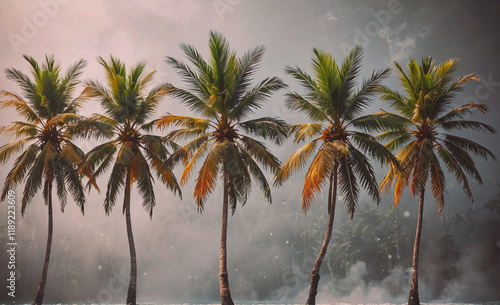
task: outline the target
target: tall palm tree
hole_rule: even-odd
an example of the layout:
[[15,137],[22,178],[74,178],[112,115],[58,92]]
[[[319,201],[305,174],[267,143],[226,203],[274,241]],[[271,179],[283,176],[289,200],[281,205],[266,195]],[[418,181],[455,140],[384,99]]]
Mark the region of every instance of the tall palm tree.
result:
[[33,58],[24,54],[31,67],[32,79],[21,71],[13,68],[6,69],[7,78],[13,80],[21,87],[22,95],[12,92],[0,91],[0,109],[12,106],[25,121],[16,121],[9,125],[1,127],[0,133],[14,136],[16,140],[0,147],[0,162],[5,163],[12,157],[19,153],[11,170],[6,177],[1,197],[2,202],[11,188],[25,181],[22,201],[21,212],[23,216],[26,208],[43,184],[43,197],[48,208],[48,233],[44,265],[37,293],[33,304],[42,304],[50,259],[53,231],[52,192],[54,181],[62,212],[66,205],[69,192],[83,214],[85,201],[84,190],[79,175],[75,168],[83,161],[84,153],[71,140],[70,131],[74,123],[79,121],[78,110],[89,95],[85,89],[77,98],[73,96],[84,68],[87,64],[85,60],[81,59],[71,66],[65,74],[61,73],[61,68],[55,61],[54,56],[46,56],[42,66]]
[[228,207],[235,213],[238,201],[244,206],[251,189],[251,179],[255,179],[270,203],[271,195],[270,187],[258,163],[275,173],[280,168],[280,162],[262,143],[245,134],[259,136],[278,145],[285,139],[287,133],[285,121],[276,118],[266,117],[255,119],[247,118],[256,110],[263,106],[266,100],[276,91],[286,86],[278,77],[269,77],[252,87],[252,76],[259,67],[264,51],[263,45],[247,51],[241,58],[236,57],[235,51],[231,49],[226,39],[220,33],[210,32],[209,38],[210,58],[208,62],[204,60],[195,48],[189,45],[181,44],[182,49],[193,67],[181,61],[168,57],[167,62],[174,67],[189,85],[188,90],[170,86],[170,94],[178,99],[204,118],[196,118],[169,114],[161,118],[157,123],[160,128],[175,127],[180,128],[171,132],[168,137],[172,141],[195,138],[171,156],[171,162],[184,161],[186,166],[181,178],[181,184],[185,184],[193,171],[196,162],[206,156],[198,173],[194,196],[199,212],[203,210],[205,201],[215,188],[219,176],[223,185],[223,205],[219,271],[221,300],[222,304],[233,304],[229,287],[226,256],[227,256],[226,241],[228,214]]
[[441,212],[444,204],[445,175],[441,165],[444,164],[447,170],[454,175],[468,197],[472,199],[472,194],[467,177],[468,174],[481,185],[482,181],[471,154],[487,159],[495,156],[487,149],[474,141],[449,133],[465,130],[475,130],[483,132],[496,133],[492,127],[484,123],[463,119],[475,109],[487,113],[487,107],[479,103],[466,104],[452,109],[456,93],[462,91],[465,82],[478,80],[478,75],[470,74],[454,79],[458,59],[451,59],[439,64],[428,57],[422,59],[421,66],[412,58],[408,64],[408,73],[395,61],[400,84],[404,91],[403,93],[383,87],[383,99],[392,103],[392,107],[396,109],[398,113],[383,112],[388,116],[399,120],[404,123],[404,128],[397,131],[388,131],[377,136],[382,140],[390,140],[385,146],[392,150],[400,150],[397,156],[402,168],[401,172],[392,167],[380,184],[381,190],[394,184],[395,206],[399,202],[404,189],[409,185],[412,196],[419,195],[419,209],[413,256],[413,268],[411,288],[408,302],[410,305],[419,304],[418,287],[418,268],[419,248],[422,228],[424,197],[427,182],[430,178],[431,191]]
[[[148,87],[155,73],[154,71],[145,75],[145,64],[141,63],[134,66],[127,72],[125,64],[111,56],[108,62],[99,56],[98,61],[105,71],[107,87],[103,86],[99,81],[94,80],[87,82],[89,93],[92,97],[98,98],[105,114],[96,114],[80,123],[76,133],[86,137],[107,138],[111,141],[100,144],[87,153],[85,161],[79,170],[84,174],[91,177],[88,187],[92,185],[98,189],[95,179],[112,166],[107,188],[104,204],[105,213],[109,214],[116,202],[117,196],[124,185],[125,190],[123,205],[123,212],[126,217],[126,223],[131,263],[130,279],[126,304],[136,304],[137,271],[136,254],[131,219],[131,190],[133,183],[137,182],[138,191],[143,199],[143,206],[152,218],[156,201],[153,187],[154,183],[154,178],[151,172],[150,165],[158,172],[169,155],[166,145],[176,150],[175,145],[162,137],[146,133],[150,125],[147,121],[155,111],[159,102],[169,91],[163,83],[150,89]],[[163,182],[172,190],[181,193],[175,177],[168,167],[164,167],[159,175]]]
[[275,177],[275,184],[280,185],[292,174],[300,169],[313,157],[313,160],[306,174],[302,195],[302,209],[307,212],[316,195],[320,192],[323,185],[328,181],[328,223],[323,244],[312,269],[311,282],[307,304],[314,304],[320,275],[320,268],[331,238],[338,187],[349,214],[353,217],[358,200],[360,186],[367,189],[368,193],[377,204],[381,201],[373,169],[369,157],[376,159],[384,164],[388,162],[397,162],[389,151],[369,134],[351,129],[356,128],[369,132],[382,128],[397,129],[400,125],[397,120],[387,119],[384,114],[360,116],[363,110],[372,103],[374,94],[379,88],[381,80],[387,76],[389,70],[374,71],[370,77],[364,81],[358,91],[356,87],[362,60],[362,48],[358,46],[353,49],[345,59],[341,66],[337,65],[332,55],[313,48],[312,66],[314,78],[298,67],[286,66],[286,72],[299,82],[305,91],[304,97],[294,91],[286,94],[286,104],[288,108],[302,112],[308,116],[314,123],[295,124],[290,127],[290,135],[294,136],[294,143],[314,139],[291,155]]

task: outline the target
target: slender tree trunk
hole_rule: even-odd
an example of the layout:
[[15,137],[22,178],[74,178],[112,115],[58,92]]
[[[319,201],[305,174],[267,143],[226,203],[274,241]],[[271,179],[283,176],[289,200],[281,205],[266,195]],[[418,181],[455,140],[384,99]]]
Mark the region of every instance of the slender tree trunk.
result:
[[229,286],[227,266],[227,232],[228,210],[228,179],[229,179],[226,175],[224,178],[223,209],[222,218],[221,241],[220,250],[219,273],[220,285],[221,305],[234,305],[231,295]]
[[52,198],[52,181],[49,177],[48,196],[48,233],[46,249],[45,260],[43,269],[38,289],[37,294],[33,303],[35,305],[41,305],[43,301],[44,294],[50,258],[53,233],[53,221]]
[[418,289],[418,274],[419,270],[418,269],[419,251],[421,236],[422,224],[423,216],[424,196],[425,188],[422,188],[420,192],[419,205],[419,209],[418,216],[416,233],[414,246],[413,259],[413,266],[412,279],[409,297],[408,304],[411,305],[420,305]]
[[127,298],[126,305],[136,305],[136,298],[137,276],[137,270],[136,255],[134,239],[132,229],[131,217],[130,208],[130,197],[131,189],[130,174],[130,170],[127,170],[127,176],[126,181],[124,202],[125,208],[126,220],[128,241],[129,243],[130,258],[131,262],[130,279],[129,286],[127,294]]
[[312,305],[316,304],[315,299],[317,294],[317,290],[320,277],[320,268],[326,254],[327,249],[329,245],[331,238],[334,219],[337,189],[337,166],[335,166],[330,177],[329,193],[328,200],[328,221],[327,228],[322,246],[314,265],[311,274],[311,282],[309,291],[309,295],[307,300],[306,305]]

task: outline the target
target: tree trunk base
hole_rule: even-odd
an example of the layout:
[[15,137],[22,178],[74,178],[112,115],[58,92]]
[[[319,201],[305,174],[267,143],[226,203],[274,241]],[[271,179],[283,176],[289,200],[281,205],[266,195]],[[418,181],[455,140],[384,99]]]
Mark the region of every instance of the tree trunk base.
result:
[[413,289],[413,286],[410,291],[409,299],[408,301],[408,305],[420,305],[419,296],[418,292]]
[[312,273],[311,276],[311,285],[309,291],[309,295],[307,300],[306,305],[315,305],[315,298],[317,294],[317,289],[320,278],[320,277],[319,273]]
[[39,291],[38,291],[35,299],[33,303],[31,304],[36,305],[42,305],[43,301],[43,299],[44,293]]
[[[231,297],[231,294],[229,288],[221,288],[221,305],[234,305],[234,303]],[[229,285],[228,279],[228,275],[226,274],[220,274],[220,279],[223,284],[224,282],[223,286],[228,287]]]
[[131,291],[130,292],[130,287],[129,290],[127,294],[127,299],[126,304],[129,305],[136,305],[136,293]]

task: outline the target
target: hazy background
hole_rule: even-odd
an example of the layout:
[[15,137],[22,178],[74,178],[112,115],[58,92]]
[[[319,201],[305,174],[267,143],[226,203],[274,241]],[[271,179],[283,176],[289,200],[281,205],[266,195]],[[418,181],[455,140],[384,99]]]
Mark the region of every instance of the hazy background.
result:
[[[282,77],[292,90],[300,92],[300,87],[282,72],[285,65],[298,65],[308,71],[313,46],[331,52],[339,62],[356,43],[364,46],[363,76],[368,76],[372,70],[387,68],[394,59],[405,65],[408,59],[431,55],[439,62],[456,56],[460,61],[457,76],[473,72],[481,76],[481,83],[468,83],[465,90],[456,100],[457,104],[479,101],[490,106],[490,113],[474,117],[499,129],[500,63],[498,38],[500,2],[490,1],[254,1],[230,0],[202,1],[58,1],[54,0],[4,1],[0,5],[0,89],[19,92],[19,88],[5,77],[4,69],[12,66],[29,74],[29,66],[21,54],[29,54],[41,62],[45,54],[54,54],[64,70],[81,57],[90,61],[81,79],[103,79],[103,73],[95,58],[112,54],[130,65],[145,60],[149,70],[157,70],[155,82],[169,82],[182,87],[180,79],[164,61],[166,55],[184,59],[178,45],[182,42],[192,44],[206,57],[209,30],[222,32],[240,55],[249,48],[264,44],[267,50],[256,81],[272,75]],[[309,282],[309,274],[321,242],[326,224],[326,196],[320,197],[307,217],[300,210],[300,197],[304,172],[300,172],[279,189],[273,189],[273,205],[268,205],[256,186],[245,208],[238,207],[235,215],[229,219],[228,256],[230,284],[234,301],[269,300],[287,302],[304,302]],[[470,182],[476,199],[473,205],[453,178],[448,176],[445,208],[440,218],[431,195],[426,202],[420,270],[421,301],[499,301],[500,210],[499,163],[477,160],[484,182],[482,186]],[[157,206],[151,221],[140,205],[141,199],[133,188],[133,223],[138,259],[138,302],[205,302],[218,300],[218,262],[220,235],[221,193],[218,189],[208,201],[203,215],[197,214],[192,195],[193,180],[183,188],[183,201],[175,197],[160,184],[156,185]],[[395,212],[391,195],[387,195],[377,210],[363,192],[360,208],[351,223],[340,200],[334,226],[335,231],[320,283],[319,302],[405,302],[409,288],[409,272],[416,219],[417,200],[406,194]],[[105,216],[102,206],[105,196],[94,191],[88,196],[85,217],[70,200],[64,213],[55,208],[52,254],[45,295],[46,302],[83,302],[90,303],[123,302],[128,284],[129,259],[125,225],[120,202],[110,216]],[[42,267],[46,241],[47,211],[40,194],[30,205],[24,217],[17,220],[17,302],[31,302],[36,292]],[[259,114],[279,116],[292,123],[304,121],[304,117],[283,107],[285,90],[275,94]],[[1,203],[0,279],[7,279],[6,234],[6,203]],[[174,100],[167,97],[158,109],[157,116],[167,113],[188,114],[187,109]],[[474,138],[500,156],[498,136],[471,134]],[[269,145],[282,161],[298,147],[289,141],[279,148]],[[1,126],[17,120],[14,111],[1,110]],[[90,102],[83,111],[84,116],[99,111],[98,103]],[[10,302],[3,283],[0,287],[0,302]],[[98,143],[78,141],[80,147],[87,152]],[[2,183],[11,166],[10,162],[0,168]],[[366,113],[389,107],[377,101]],[[396,77],[392,76],[386,83],[397,89]],[[20,185],[16,190],[18,201],[23,192]],[[386,169],[377,169],[380,180]],[[2,136],[0,146],[11,140]],[[102,190],[106,184],[105,177],[100,182]]]

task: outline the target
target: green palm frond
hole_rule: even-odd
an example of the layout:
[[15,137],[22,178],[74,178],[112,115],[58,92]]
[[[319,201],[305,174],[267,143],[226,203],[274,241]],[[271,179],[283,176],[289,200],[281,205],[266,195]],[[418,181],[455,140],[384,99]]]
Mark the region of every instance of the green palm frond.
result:
[[443,208],[444,204],[444,200],[445,178],[444,173],[442,169],[438,158],[433,154],[430,166],[430,182],[431,190],[438,206],[439,212],[441,212]]
[[497,160],[496,159],[493,153],[489,150],[483,146],[471,140],[465,138],[452,135],[446,133],[445,138],[445,143],[450,143],[457,146],[461,148],[485,159],[488,159],[488,157],[492,158],[493,160]]
[[377,205],[381,203],[381,196],[374,171],[369,159],[361,152],[352,146],[349,146],[349,154],[352,161],[353,167],[353,172],[358,176],[361,187],[367,190],[369,195]]
[[358,132],[353,132],[352,138],[357,145],[363,153],[367,154],[381,163],[382,165],[391,164],[399,168],[399,163],[397,159],[390,151],[390,150],[380,143],[375,140],[375,137],[364,133]]
[[447,131],[458,130],[469,130],[471,129],[476,130],[482,132],[487,132],[492,134],[496,134],[496,130],[494,128],[487,124],[475,121],[459,120],[461,121],[450,121],[444,122],[440,124],[440,127]]
[[252,88],[242,95],[241,99],[236,103],[230,113],[230,119],[240,120],[247,117],[251,114],[257,109],[261,108],[265,102],[269,99],[272,94],[279,90],[287,87],[285,83],[280,79],[276,77],[270,77],[265,79]]
[[285,104],[289,109],[293,110],[297,110],[307,115],[312,121],[317,122],[322,122],[327,121],[333,125],[333,121],[330,118],[327,113],[323,112],[324,111],[312,103],[308,101],[303,97],[297,93],[293,92],[289,92],[285,94],[286,99],[285,100]]
[[351,219],[354,217],[355,209],[356,208],[359,196],[359,187],[356,176],[353,169],[353,162],[349,155],[344,155],[338,162],[339,165],[338,170],[338,177],[339,193],[343,200]]
[[24,180],[25,175],[28,173],[29,169],[35,161],[37,155],[40,151],[39,146],[35,144],[31,144],[15,161],[13,167],[7,176],[4,185],[2,192],[1,198],[2,202],[6,197],[9,190],[14,186]]
[[154,179],[151,173],[148,162],[140,152],[139,155],[139,159],[141,171],[141,175],[139,177],[137,181],[137,186],[139,193],[143,199],[143,206],[148,212],[151,219],[153,215],[153,209],[156,204],[156,200],[153,187],[154,183]]
[[237,143],[244,149],[258,162],[267,170],[269,170],[273,173],[275,173],[280,169],[281,163],[278,158],[274,155],[266,148],[264,144],[258,141],[246,136],[241,136]]
[[271,191],[270,186],[264,174],[261,170],[257,163],[253,160],[252,156],[244,149],[240,148],[241,156],[243,159],[253,177],[253,179],[257,181],[259,187],[263,192],[265,196],[269,203],[272,203]]
[[125,165],[119,162],[115,162],[109,178],[107,186],[107,190],[104,203],[104,208],[106,215],[109,215],[116,202],[117,196],[120,191],[125,183],[126,178],[127,174],[127,169]]
[[21,212],[24,216],[24,213],[28,204],[35,195],[42,185],[44,170],[48,164],[53,162],[56,157],[56,152],[52,145],[49,143],[45,144],[30,169],[27,175],[26,184],[23,193],[22,201]]
[[360,115],[364,109],[370,105],[373,101],[373,95],[381,90],[381,81],[386,78],[389,74],[390,70],[388,69],[371,72],[373,73],[369,78],[364,80],[360,90],[350,95],[345,96],[347,103],[346,108],[342,116],[346,120],[351,120]]
[[288,133],[287,129],[287,125],[285,121],[281,119],[270,117],[264,117],[262,118],[254,119],[243,122],[238,123],[237,126],[239,126],[245,131],[250,134],[261,137],[266,140],[271,140],[277,145],[281,145],[285,139]]

